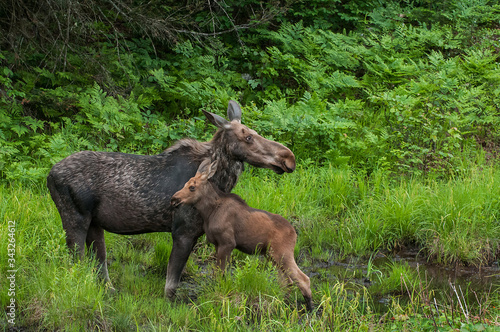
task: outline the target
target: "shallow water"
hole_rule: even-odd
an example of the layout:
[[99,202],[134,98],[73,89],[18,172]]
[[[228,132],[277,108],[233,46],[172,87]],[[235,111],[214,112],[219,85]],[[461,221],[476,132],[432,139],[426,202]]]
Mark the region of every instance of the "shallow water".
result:
[[[324,280],[339,280],[350,281],[356,284],[371,288],[377,284],[378,276],[386,275],[395,262],[406,265],[417,275],[420,282],[419,287],[424,289],[434,291],[433,295],[440,300],[455,298],[456,294],[453,288],[454,286],[459,296],[468,298],[470,303],[477,303],[494,292],[500,292],[500,268],[497,262],[489,266],[480,267],[468,266],[441,266],[427,261],[427,258],[420,254],[418,250],[411,249],[392,254],[378,254],[369,261],[350,258],[341,261],[315,262],[303,271],[312,278],[318,277]],[[381,295],[376,300],[378,309],[382,311],[391,304],[391,297],[398,296],[403,302],[409,299],[408,292],[402,291]]]
[[404,251],[394,255],[392,261],[398,262],[407,262],[409,266],[415,269],[419,268],[420,272],[424,272],[428,277],[433,285],[440,287],[449,287],[450,282],[456,286],[460,285],[461,287],[468,286],[476,290],[484,291],[488,291],[492,285],[500,285],[500,269],[497,261],[490,266],[479,267],[469,266],[462,266],[458,265],[450,267],[442,266],[430,263],[423,257],[419,257],[418,252],[414,251]]

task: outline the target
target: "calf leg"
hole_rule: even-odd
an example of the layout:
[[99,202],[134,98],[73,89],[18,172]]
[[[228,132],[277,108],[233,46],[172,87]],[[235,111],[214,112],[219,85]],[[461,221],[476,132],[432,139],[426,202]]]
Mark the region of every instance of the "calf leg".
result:
[[284,275],[296,283],[304,298],[306,303],[307,310],[312,311],[312,294],[310,286],[310,279],[301,271],[297,265],[293,256],[293,250],[291,253],[287,253],[282,255],[278,253],[272,253],[272,257],[275,262],[278,266]]
[[226,266],[226,265],[230,260],[231,254],[235,247],[236,247],[235,243],[231,242],[227,243],[216,245],[216,254],[217,266],[224,274]]
[[106,247],[104,237],[104,233],[103,229],[95,225],[91,224],[87,233],[86,242],[88,248],[95,256],[99,263],[100,270],[100,274],[102,278],[106,283],[110,282],[107,266],[106,257]]

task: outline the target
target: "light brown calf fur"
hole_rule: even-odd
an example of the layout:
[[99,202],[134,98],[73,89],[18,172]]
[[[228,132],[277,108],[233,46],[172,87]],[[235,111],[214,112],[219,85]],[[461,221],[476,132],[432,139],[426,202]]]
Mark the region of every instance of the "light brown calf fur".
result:
[[260,253],[268,255],[288,279],[296,283],[305,298],[308,310],[312,310],[312,296],[309,279],[298,267],[294,258],[294,251],[297,235],[292,225],[282,216],[249,207],[239,196],[222,192],[208,181],[213,175],[216,168],[217,160],[211,164],[209,160],[205,160],[201,164],[195,176],[188,181],[183,188],[174,194],[171,199],[171,205],[176,207],[182,204],[193,205],[203,218],[204,228],[208,241],[214,244],[216,249],[217,265],[223,272],[234,248],[248,254]]

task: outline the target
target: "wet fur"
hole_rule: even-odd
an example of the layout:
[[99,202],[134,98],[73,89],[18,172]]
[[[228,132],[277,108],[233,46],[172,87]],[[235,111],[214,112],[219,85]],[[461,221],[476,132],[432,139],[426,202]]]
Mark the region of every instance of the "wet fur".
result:
[[232,252],[235,248],[245,253],[250,254],[260,253],[269,256],[281,270],[282,275],[296,283],[305,298],[308,309],[312,308],[312,297],[309,278],[298,268],[294,258],[294,251],[297,235],[292,225],[282,216],[250,207],[242,198],[237,195],[223,192],[206,180],[208,173],[199,170],[195,177],[191,178],[182,189],[175,194],[171,200],[172,206],[181,206],[192,205],[200,214],[204,222],[203,226],[209,242],[215,244],[218,267],[224,271],[226,264],[229,260]]
[[[55,164],[49,173],[47,183],[51,196],[60,214],[68,246],[83,258],[85,245],[93,251],[100,264],[100,271],[104,280],[109,281],[106,259],[106,248],[104,240],[104,231],[120,234],[138,234],[152,232],[172,232],[173,245],[167,268],[165,294],[170,297],[174,295],[179,282],[181,273],[196,241],[203,233],[203,220],[193,208],[188,206],[177,209],[174,216],[168,203],[174,193],[180,189],[196,172],[202,160],[209,158],[217,159],[221,164],[211,180],[221,191],[230,192],[235,185],[243,169],[243,161],[259,167],[271,168],[278,172],[291,172],[295,167],[295,158],[290,150],[279,144],[265,139],[241,124],[241,110],[236,102],[230,101],[228,111],[232,123],[210,112],[204,112],[208,119],[219,128],[210,142],[200,142],[190,139],[182,140],[158,155],[150,156],[110,152],[98,152],[86,151],[78,152]],[[254,145],[244,141],[245,133],[251,133],[255,136]],[[276,165],[282,168],[277,170]]]

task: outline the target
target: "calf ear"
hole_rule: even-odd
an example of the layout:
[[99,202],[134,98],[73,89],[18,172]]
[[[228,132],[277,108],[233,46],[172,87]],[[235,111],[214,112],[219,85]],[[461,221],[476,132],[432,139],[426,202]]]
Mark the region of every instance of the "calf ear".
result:
[[203,110],[203,112],[209,121],[214,125],[219,128],[223,128],[224,126],[229,124],[229,121],[217,115],[207,111]]
[[228,106],[227,114],[230,121],[232,121],[234,120],[240,123],[241,123],[242,111],[240,106],[236,101],[230,100]]
[[199,166],[197,172],[198,173],[206,174],[210,172],[211,163],[210,165],[211,160],[209,159],[204,159]]
[[208,174],[207,179],[210,179],[214,175],[217,170],[218,161],[216,160],[211,163],[209,168],[208,170]]

